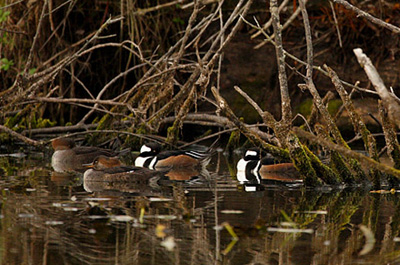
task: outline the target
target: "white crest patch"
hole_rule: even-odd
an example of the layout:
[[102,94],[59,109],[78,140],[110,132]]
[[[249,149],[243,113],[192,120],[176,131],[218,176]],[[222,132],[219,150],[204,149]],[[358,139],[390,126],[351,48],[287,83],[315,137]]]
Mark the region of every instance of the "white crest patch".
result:
[[142,145],[141,150],[140,148],[140,153],[143,153],[152,151],[152,149],[146,145]]
[[246,151],[246,152],[245,156],[256,156],[259,154],[255,151],[250,150]]

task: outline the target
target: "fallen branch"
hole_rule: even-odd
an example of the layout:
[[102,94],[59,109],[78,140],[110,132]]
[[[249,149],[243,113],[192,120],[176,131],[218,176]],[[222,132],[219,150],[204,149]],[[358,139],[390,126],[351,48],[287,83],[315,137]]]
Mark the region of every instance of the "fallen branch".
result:
[[363,53],[362,49],[356,47],[353,51],[356,56],[359,63],[366,73],[369,79],[378,93],[385,107],[387,108],[389,116],[400,129],[400,104],[396,96],[393,95],[386,87],[384,83],[376,69],[369,58]]
[[391,174],[400,179],[400,171],[384,164],[378,162],[360,153],[351,150],[347,148],[329,141],[322,139],[297,127],[294,127],[293,130],[299,137],[302,137],[316,144],[318,144],[326,148],[340,152],[344,156],[353,158],[370,167],[373,167],[386,173]]
[[34,140],[20,134],[2,125],[0,125],[0,131],[3,131],[7,133],[14,138],[16,138],[30,145],[37,146],[43,145],[45,143],[43,142]]

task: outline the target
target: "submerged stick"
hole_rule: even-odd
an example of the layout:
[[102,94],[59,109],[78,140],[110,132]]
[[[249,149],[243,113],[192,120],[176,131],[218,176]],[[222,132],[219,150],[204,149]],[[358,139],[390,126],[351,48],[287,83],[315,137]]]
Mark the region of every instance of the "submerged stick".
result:
[[7,133],[11,136],[20,140],[21,140],[26,143],[30,145],[37,146],[45,144],[43,142],[34,140],[20,134],[2,125],[0,125],[0,131],[3,131]]

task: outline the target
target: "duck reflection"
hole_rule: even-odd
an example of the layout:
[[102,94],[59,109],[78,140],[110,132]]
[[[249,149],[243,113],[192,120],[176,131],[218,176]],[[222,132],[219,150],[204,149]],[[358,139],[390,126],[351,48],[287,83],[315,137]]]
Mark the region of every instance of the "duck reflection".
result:
[[62,172],[52,171],[51,174],[50,180],[57,186],[79,186],[83,184],[82,174],[78,173],[72,173]]
[[141,195],[153,195],[160,192],[162,190],[162,186],[171,186],[175,181],[184,182],[189,181],[195,178],[202,179],[208,179],[209,173],[204,169],[200,170],[192,167],[186,168],[175,168],[159,170],[152,170],[142,167],[128,166],[122,165],[121,161],[116,157],[99,156],[92,163],[84,165],[88,168],[83,175],[84,189],[89,192],[94,192],[116,190],[122,193],[137,193]]

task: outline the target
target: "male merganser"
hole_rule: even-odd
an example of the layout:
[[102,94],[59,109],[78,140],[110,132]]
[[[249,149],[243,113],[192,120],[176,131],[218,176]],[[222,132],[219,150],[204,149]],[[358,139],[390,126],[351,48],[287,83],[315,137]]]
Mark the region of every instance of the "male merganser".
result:
[[152,142],[146,144],[141,147],[139,156],[135,159],[135,166],[142,167],[146,167],[150,169],[173,168],[183,168],[192,167],[205,168],[210,162],[212,153],[208,152],[191,150],[183,150],[161,151],[161,145],[157,143]]
[[299,176],[299,174],[293,164],[294,163],[279,163],[269,154],[262,158],[260,154],[260,150],[257,148],[252,148],[247,150],[243,158],[238,161],[237,166],[237,178],[240,183],[252,183],[257,184],[261,183],[261,180],[273,180],[287,182],[300,182],[302,181]]

